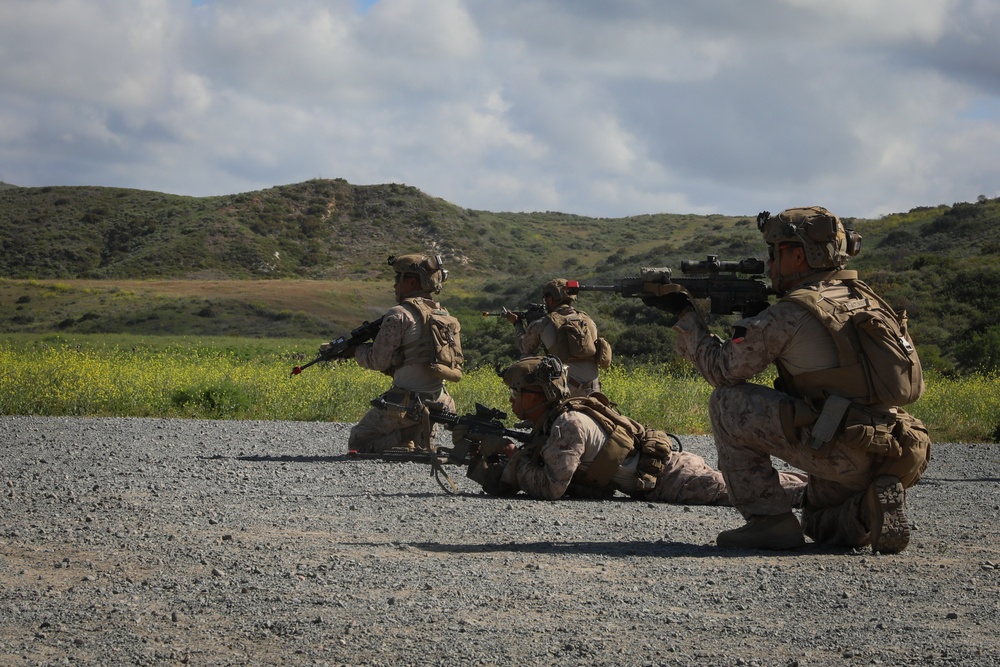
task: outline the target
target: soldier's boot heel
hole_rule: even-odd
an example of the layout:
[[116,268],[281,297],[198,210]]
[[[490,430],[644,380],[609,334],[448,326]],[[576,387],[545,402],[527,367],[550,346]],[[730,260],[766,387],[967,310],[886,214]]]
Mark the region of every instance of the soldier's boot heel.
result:
[[793,549],[801,547],[806,543],[800,523],[792,511],[784,514],[764,516],[751,516],[743,527],[721,532],[717,538],[717,545],[721,547],[755,549],[782,550]]
[[898,477],[888,475],[878,477],[869,488],[866,500],[866,504],[873,551],[878,553],[893,554],[903,551],[909,543],[910,535],[910,525],[904,512],[905,491]]

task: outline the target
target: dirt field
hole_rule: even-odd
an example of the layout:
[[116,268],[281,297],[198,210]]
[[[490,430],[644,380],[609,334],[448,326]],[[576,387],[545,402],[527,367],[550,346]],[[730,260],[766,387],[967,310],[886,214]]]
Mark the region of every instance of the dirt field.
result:
[[[928,475],[907,497],[915,534],[907,551],[895,556],[825,550],[813,545],[788,553],[722,550],[713,545],[717,532],[741,523],[731,508],[668,506],[627,500],[546,502],[482,497],[457,467],[450,469],[462,495],[445,496],[423,464],[349,460],[342,456],[349,424],[0,417],[0,489],[0,664],[7,665],[926,665],[1000,665],[1000,448],[996,445],[938,444]],[[707,438],[683,438],[685,447],[715,461]]]

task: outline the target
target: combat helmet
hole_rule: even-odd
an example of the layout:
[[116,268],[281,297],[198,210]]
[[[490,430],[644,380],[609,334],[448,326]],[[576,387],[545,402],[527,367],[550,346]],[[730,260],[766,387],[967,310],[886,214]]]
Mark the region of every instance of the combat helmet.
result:
[[447,280],[448,271],[444,269],[442,260],[440,255],[429,256],[423,254],[415,253],[398,256],[388,256],[388,263],[397,274],[411,273],[419,276],[422,289],[427,292],[440,293],[443,283]]
[[860,250],[862,238],[860,234],[850,229],[845,229],[839,218],[822,206],[811,206],[786,209],[773,217],[766,210],[757,216],[757,226],[767,244],[773,246],[783,243],[793,243],[803,247],[808,265],[814,269],[831,269],[843,267],[851,256],[857,255]]
[[552,279],[543,288],[542,295],[551,297],[556,305],[572,305],[577,299],[577,294],[572,294],[567,291],[567,279]]
[[547,400],[551,402],[561,401],[569,396],[569,390],[567,382],[567,368],[559,358],[551,355],[546,357],[538,356],[524,357],[507,368],[500,373],[503,381],[510,389],[520,390],[528,386],[538,386],[542,388]]

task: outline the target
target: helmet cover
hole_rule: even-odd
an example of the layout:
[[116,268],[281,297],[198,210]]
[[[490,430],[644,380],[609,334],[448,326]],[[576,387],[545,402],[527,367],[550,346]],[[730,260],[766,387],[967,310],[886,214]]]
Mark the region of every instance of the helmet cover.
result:
[[786,209],[773,217],[766,211],[757,216],[757,224],[766,244],[774,246],[785,242],[803,246],[808,265],[815,269],[830,269],[843,267],[851,256],[858,254],[860,247],[861,235],[853,230],[845,229],[839,218],[822,206],[811,206]]
[[412,273],[419,277],[422,289],[428,292],[437,293],[441,292],[442,284],[447,280],[448,272],[444,268],[440,255],[428,255],[416,253],[399,256],[388,256],[388,263],[393,269],[395,273],[400,274]]
[[551,355],[546,357],[538,356],[524,357],[501,372],[502,381],[511,389],[519,390],[529,386],[537,386],[541,387],[548,401],[553,402],[563,400],[569,396],[569,390],[567,382],[567,368],[559,358]]
[[552,279],[543,288],[542,295],[551,297],[556,305],[572,305],[577,299],[577,294],[570,294],[567,290],[567,279]]

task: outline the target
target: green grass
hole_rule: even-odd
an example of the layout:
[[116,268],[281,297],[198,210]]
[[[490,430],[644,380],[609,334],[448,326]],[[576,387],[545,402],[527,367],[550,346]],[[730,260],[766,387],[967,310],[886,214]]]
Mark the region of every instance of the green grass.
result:
[[[369,409],[369,402],[391,384],[387,376],[359,368],[354,362],[316,365],[293,377],[290,369],[314,357],[319,339],[254,339],[215,337],[162,337],[10,334],[0,337],[0,415],[16,415],[157,417],[354,422]],[[706,408],[712,388],[699,377],[667,372],[659,367],[612,368],[602,375],[603,390],[628,415],[645,424],[680,434],[702,434],[711,431]],[[952,379],[931,375],[926,395],[908,410],[925,421],[936,441],[994,442],[1000,434],[1000,397],[996,375],[975,375]],[[449,386],[461,413],[471,412],[476,402],[508,411],[507,391],[493,370],[485,367],[468,372],[462,382]]]

